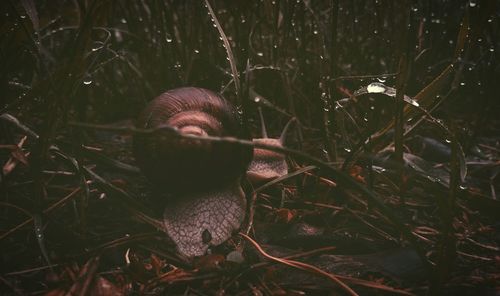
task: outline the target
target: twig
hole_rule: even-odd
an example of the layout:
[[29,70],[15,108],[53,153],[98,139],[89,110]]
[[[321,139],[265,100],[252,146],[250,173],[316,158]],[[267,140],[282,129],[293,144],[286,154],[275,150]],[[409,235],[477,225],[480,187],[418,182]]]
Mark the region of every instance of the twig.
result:
[[[60,200],[56,202],[43,211],[43,214],[47,214],[51,212],[53,210],[66,202],[73,197],[78,193],[81,191],[81,187],[78,187],[66,196]],[[33,222],[34,217],[27,218],[28,219],[11,229],[0,236],[0,240],[1,240],[23,227],[32,222]]]
[[[351,277],[339,275],[335,275],[326,272],[314,266],[304,263],[287,259],[293,257],[291,256],[282,258],[278,258],[270,255],[265,252],[254,240],[244,234],[240,233],[240,235],[247,239],[262,255],[271,260],[280,263],[300,269],[314,273],[319,273],[324,276],[329,278],[331,281],[334,278],[343,284],[341,280],[348,282],[352,284],[358,285],[366,287],[378,289],[384,291],[395,293],[403,295],[415,295],[410,292],[398,289],[393,288],[385,285]],[[350,290],[346,291],[352,295],[357,295],[353,290],[346,286]],[[338,282],[334,280],[336,284]]]
[[357,296],[358,294],[348,286],[344,283],[335,275],[326,272],[314,266],[304,263],[288,259],[284,259],[272,256],[267,253],[262,249],[258,243],[251,238],[245,234],[239,232],[239,235],[243,237],[247,240],[265,257],[270,260],[280,263],[306,271],[319,274],[329,279],[339,286],[351,295]]

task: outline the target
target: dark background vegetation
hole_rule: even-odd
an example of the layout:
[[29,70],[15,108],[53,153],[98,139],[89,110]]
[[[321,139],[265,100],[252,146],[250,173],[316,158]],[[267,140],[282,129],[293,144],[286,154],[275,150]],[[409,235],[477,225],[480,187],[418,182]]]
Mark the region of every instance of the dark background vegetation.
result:
[[[291,284],[260,270],[250,277],[244,270],[253,262],[246,261],[240,266],[225,265],[209,271],[195,271],[174,255],[171,247],[161,245],[162,234],[130,218],[112,195],[125,195],[132,211],[148,207],[148,186],[135,170],[130,151],[130,134],[83,130],[69,123],[80,122],[126,127],[149,100],[166,90],[182,86],[200,86],[220,92],[243,113],[246,125],[256,138],[261,133],[257,107],[261,105],[270,135],[277,135],[292,116],[299,121],[287,139],[287,146],[309,154],[357,179],[361,185],[381,198],[374,202],[354,189],[343,191],[343,184],[323,171],[301,176],[264,194],[256,213],[259,221],[288,226],[306,222],[325,229],[328,239],[305,246],[302,239],[281,241],[290,250],[307,250],[336,244],[346,238],[335,238],[343,228],[349,241],[339,254],[368,253],[407,245],[421,250],[433,264],[422,274],[426,280],[418,281],[416,276],[403,281],[387,279],[384,283],[416,293],[498,294],[499,236],[498,205],[496,197],[499,145],[498,99],[500,35],[498,1],[404,1],[366,0],[298,1],[211,1],[221,27],[217,27],[204,1],[9,1],[0,3],[0,113],[17,117],[17,124],[5,116],[0,129],[1,157],[3,168],[0,190],[1,291],[8,294],[41,293],[83,289],[77,285],[82,269],[95,267],[87,284],[92,287],[112,283],[114,292],[177,293],[199,291],[236,293],[327,292],[334,286],[304,278]],[[401,93],[413,98],[435,118],[408,109],[402,119]],[[382,94],[362,94],[370,83],[382,83],[399,91],[395,98]],[[136,267],[123,262],[124,249],[134,245]],[[413,230],[416,243],[400,237],[401,226]],[[319,176],[339,182],[334,189],[326,189]],[[336,206],[335,210],[297,203],[296,200]],[[40,136],[29,136],[21,148],[24,125]],[[421,119],[421,123],[401,141],[401,132]],[[163,277],[172,267],[170,263],[183,269],[174,277]],[[386,146],[395,150],[394,162],[384,158]],[[228,280],[227,270],[242,272],[243,277]],[[310,164],[291,155],[292,164],[303,167]],[[234,81],[230,62],[235,63],[240,83]],[[379,276],[361,274],[363,278],[377,282]],[[390,213],[377,210],[380,199]],[[459,180],[465,164],[469,170],[464,180]],[[369,222],[351,225],[355,216]],[[228,55],[223,42],[229,42],[233,55]],[[279,241],[266,240],[272,245],[281,245]],[[46,209],[60,201],[54,211]],[[92,261],[101,254],[101,264]],[[282,195],[294,202],[283,203]],[[387,127],[396,117],[396,125]],[[15,228],[31,217],[24,226]]]

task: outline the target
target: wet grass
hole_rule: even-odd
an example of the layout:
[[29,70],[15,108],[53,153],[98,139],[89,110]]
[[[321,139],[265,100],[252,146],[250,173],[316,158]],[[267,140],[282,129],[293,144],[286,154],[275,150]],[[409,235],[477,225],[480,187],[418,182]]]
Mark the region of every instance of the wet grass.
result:
[[[1,86],[0,159],[3,167],[0,183],[0,243],[2,255],[0,292],[9,294],[66,293],[185,294],[250,294],[328,293],[335,287],[349,294],[395,293],[472,295],[498,292],[499,206],[496,192],[500,147],[497,90],[500,12],[495,1],[242,1],[131,1],[25,1],[0,3]],[[199,86],[217,91],[238,107],[251,134],[260,136],[259,107],[264,116],[269,134],[276,137],[291,117],[298,119],[283,148],[267,147],[287,154],[293,173],[247,194],[255,196],[255,219],[251,237],[236,238],[193,263],[179,257],[160,229],[161,210],[156,209],[148,184],[137,170],[130,151],[130,134],[152,131],[132,129],[130,123],[147,102],[165,90],[182,86]],[[392,268],[374,263],[379,256]],[[282,265],[263,264],[265,258]],[[213,138],[209,141],[231,141],[235,139]],[[307,270],[314,276],[292,270],[296,269]],[[241,139],[240,145],[256,145]],[[414,251],[421,259],[411,261]],[[401,268],[406,265],[415,274]],[[405,254],[396,260],[394,254]]]

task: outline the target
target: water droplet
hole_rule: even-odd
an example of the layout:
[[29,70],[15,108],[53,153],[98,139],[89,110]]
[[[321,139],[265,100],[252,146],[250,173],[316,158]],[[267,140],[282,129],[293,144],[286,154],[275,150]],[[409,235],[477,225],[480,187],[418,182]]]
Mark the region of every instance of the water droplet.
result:
[[120,21],[122,22],[120,23],[126,24],[127,22],[128,21],[124,18],[123,17]]
[[463,190],[467,190],[468,189],[467,186],[463,185],[459,185],[459,189]]
[[492,47],[490,47],[489,50],[490,52],[494,52],[494,48]]
[[445,139],[446,144],[447,143],[451,143],[451,140],[449,139]]
[[367,87],[367,92],[370,93],[384,93],[386,90],[386,88],[384,84],[375,82],[370,84]]
[[318,33],[317,29],[316,31],[315,29],[313,32],[314,35],[317,35]]
[[460,82],[460,86],[465,86],[465,82]]
[[410,98],[409,99],[408,97],[407,102],[414,106],[418,107],[420,106],[418,102]]
[[377,80],[382,83],[385,83],[387,78],[388,77],[378,77]]
[[198,54],[201,52],[197,49],[194,49],[194,53]]
[[261,100],[261,98],[257,96],[254,98],[254,102],[259,103]]
[[172,36],[171,35],[167,33],[165,39],[167,43],[171,43],[173,40]]
[[346,151],[348,153],[352,152],[351,151],[351,149],[346,147],[345,146],[344,151]]
[[476,7],[477,5],[478,4],[474,1],[470,1],[469,4],[470,7]]
[[257,52],[257,56],[262,57],[264,54],[261,52]]
[[92,84],[92,80],[89,78],[87,78],[83,80],[83,84],[85,85],[89,85]]
[[449,44],[453,44],[455,42],[453,40],[449,40],[448,42]]

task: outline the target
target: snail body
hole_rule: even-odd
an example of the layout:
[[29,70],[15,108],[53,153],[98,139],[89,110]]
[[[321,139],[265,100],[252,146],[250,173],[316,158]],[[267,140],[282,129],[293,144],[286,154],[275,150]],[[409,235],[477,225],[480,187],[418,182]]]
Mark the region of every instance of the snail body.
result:
[[[259,185],[266,182],[283,176],[288,174],[288,166],[286,160],[285,155],[281,153],[256,147],[254,150],[253,158],[247,171],[247,179],[254,185]],[[259,109],[259,113],[261,121],[262,137],[253,139],[253,143],[283,148],[286,135],[291,124],[295,119],[293,118],[286,124],[279,138],[268,138],[264,120],[261,109]]]
[[[176,245],[178,252],[187,257],[199,256],[204,254],[210,246],[220,244],[229,238],[233,232],[239,228],[245,216],[246,200],[240,183],[252,158],[252,148],[230,143],[219,143],[176,137],[162,131],[158,133],[134,136],[134,153],[138,164],[144,174],[157,189],[168,194],[171,198],[166,201],[163,222],[166,232]],[[202,136],[212,136],[246,138],[241,122],[235,109],[221,97],[213,92],[202,88],[186,87],[168,91],[151,101],[139,117],[136,125],[140,128],[157,128],[165,125],[175,128],[181,133]]]

